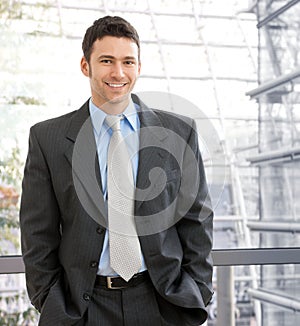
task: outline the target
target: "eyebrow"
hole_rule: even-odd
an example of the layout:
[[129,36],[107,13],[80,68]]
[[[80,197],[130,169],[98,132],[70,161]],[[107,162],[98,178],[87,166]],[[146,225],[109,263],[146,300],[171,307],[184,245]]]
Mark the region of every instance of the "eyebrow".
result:
[[101,55],[97,58],[99,59],[108,58],[110,59],[114,59],[114,57],[110,55]]
[[[110,55],[100,55],[98,58],[98,60],[105,59],[117,59],[114,56]],[[136,61],[137,59],[133,56],[126,56],[121,60],[132,60]]]
[[130,60],[135,60],[137,59],[133,56],[127,56],[123,59]]

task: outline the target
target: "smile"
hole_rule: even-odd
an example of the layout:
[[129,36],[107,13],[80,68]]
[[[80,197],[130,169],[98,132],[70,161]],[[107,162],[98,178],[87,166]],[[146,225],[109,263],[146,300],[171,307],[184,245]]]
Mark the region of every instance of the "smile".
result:
[[124,86],[128,83],[112,83],[104,82],[109,86],[115,88],[119,88]]

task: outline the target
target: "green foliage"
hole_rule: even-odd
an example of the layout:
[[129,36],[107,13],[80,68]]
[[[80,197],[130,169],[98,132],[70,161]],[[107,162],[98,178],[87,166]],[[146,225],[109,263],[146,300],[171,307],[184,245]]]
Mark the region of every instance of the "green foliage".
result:
[[[20,150],[18,146],[12,148],[12,149],[9,157],[2,161],[0,161],[0,190],[3,190],[2,185],[5,185],[7,188],[12,187],[10,191],[11,198],[5,199],[0,200],[0,240],[8,242],[13,244],[17,251],[20,246],[19,241],[18,229],[19,227],[18,208],[17,203],[20,192],[21,184],[21,180],[22,176],[21,169],[23,165],[20,155]],[[5,246],[2,245],[0,248],[0,254],[6,254],[5,250]]]
[[12,104],[17,104],[34,105],[46,105],[43,102],[33,97],[23,96],[15,96],[7,103]]
[[[56,5],[56,1],[52,0],[45,1],[41,2],[36,1],[35,3],[25,3],[19,0],[1,0],[0,3],[0,18],[3,18],[7,20],[22,19],[31,18],[29,19],[34,19],[34,14],[33,16],[32,9],[42,10],[42,12],[48,10],[51,6]],[[31,10],[28,10],[29,7]]]
[[[17,219],[16,221],[16,217],[18,214],[17,208],[16,210],[10,209],[9,210],[5,209],[0,209],[0,230],[6,228],[17,228],[19,227],[19,223]],[[1,235],[1,230],[0,233]],[[2,236],[1,238],[3,239]]]
[[[33,307],[29,307],[23,311],[18,311],[18,306],[28,299],[24,291],[20,294],[18,293],[13,295],[7,296],[0,296],[0,305],[9,308],[7,309],[0,309],[0,326],[32,326],[37,325],[38,313]],[[13,311],[12,307],[16,307],[16,311]]]
[[0,18],[13,19],[21,19],[22,17],[22,8],[21,1],[13,0],[1,0],[0,5]]
[[2,161],[0,159],[0,184],[5,184],[10,185],[17,188],[18,192],[20,189],[21,181],[22,177],[22,173],[21,170],[23,166],[23,161],[22,163],[20,152],[20,148],[17,146],[11,149],[11,151],[10,156]]
[[[18,210],[15,206],[15,208],[11,207],[13,208],[5,209],[0,209],[0,239],[3,241],[10,242],[8,243],[12,244],[16,251],[20,248],[19,233],[19,229]],[[0,255],[11,254],[11,252],[7,252],[4,245],[0,245]]]
[[[17,203],[20,190],[23,163],[21,159],[20,150],[18,146],[14,146],[8,156],[0,161],[0,191],[6,191],[4,194],[8,196],[0,199],[0,236],[1,242],[0,251],[0,255],[8,254],[5,248],[14,247],[16,252],[20,249],[19,236],[18,205]],[[25,292],[15,294],[9,293],[4,294],[2,289],[0,293],[0,326],[33,326],[37,324],[37,313],[33,307],[29,306]],[[24,306],[27,307],[24,311],[20,311],[20,307]]]

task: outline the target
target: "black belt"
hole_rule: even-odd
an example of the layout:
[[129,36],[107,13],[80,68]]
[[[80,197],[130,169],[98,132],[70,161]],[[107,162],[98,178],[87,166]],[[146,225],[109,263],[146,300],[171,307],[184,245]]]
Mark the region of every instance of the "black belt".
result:
[[135,274],[127,283],[123,278],[119,277],[113,277],[97,275],[95,283],[95,287],[100,287],[110,289],[122,289],[135,286],[140,284],[148,279],[149,279],[149,275],[147,271]]

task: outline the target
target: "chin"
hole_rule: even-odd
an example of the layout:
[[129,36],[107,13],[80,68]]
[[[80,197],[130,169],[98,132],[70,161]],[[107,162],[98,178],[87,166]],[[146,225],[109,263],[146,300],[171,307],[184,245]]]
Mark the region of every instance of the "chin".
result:
[[128,100],[129,99],[129,95],[127,92],[126,94],[116,97],[113,98],[109,100],[109,103],[114,104],[118,104]]

